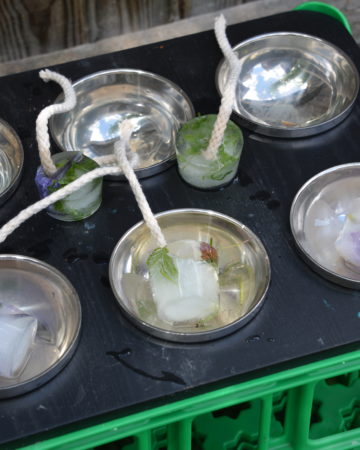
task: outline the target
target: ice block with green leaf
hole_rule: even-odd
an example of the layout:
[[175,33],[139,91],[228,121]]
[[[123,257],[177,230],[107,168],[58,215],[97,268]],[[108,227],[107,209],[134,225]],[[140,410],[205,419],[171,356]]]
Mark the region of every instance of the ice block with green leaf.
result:
[[196,187],[204,189],[208,189],[220,187],[229,183],[236,175],[243,145],[243,136],[239,127],[230,121],[227,124],[222,143],[218,148],[216,157],[212,159],[206,159],[204,152],[208,145],[217,115],[203,115],[195,118],[185,123],[180,129],[177,136],[176,145],[176,149],[179,172],[182,178],[190,184]]
[[217,312],[219,305],[219,290],[217,256],[217,250],[206,242],[187,240],[180,240],[170,243],[165,247],[155,249],[148,258],[147,262],[154,301],[157,307],[158,318],[172,324],[203,321],[211,317]]

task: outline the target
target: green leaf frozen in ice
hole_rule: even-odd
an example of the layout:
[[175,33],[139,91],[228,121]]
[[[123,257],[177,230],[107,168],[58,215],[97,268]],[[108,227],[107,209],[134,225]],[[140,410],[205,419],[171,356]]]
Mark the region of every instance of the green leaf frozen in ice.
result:
[[178,272],[172,257],[168,254],[169,250],[165,247],[161,248],[157,248],[151,253],[146,262],[147,266],[151,269],[158,270],[161,275],[170,281],[175,282],[177,281]]

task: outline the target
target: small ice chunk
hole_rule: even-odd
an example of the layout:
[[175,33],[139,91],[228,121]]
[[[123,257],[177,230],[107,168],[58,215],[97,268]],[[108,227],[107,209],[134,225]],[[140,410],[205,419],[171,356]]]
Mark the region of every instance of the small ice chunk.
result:
[[335,243],[336,250],[343,259],[345,264],[351,269],[357,272],[360,272],[360,198],[358,198],[352,202],[343,227]]
[[219,288],[216,250],[210,245],[204,242],[185,240],[171,243],[168,247],[154,250],[147,261],[149,269],[150,280],[154,301],[157,307],[158,318],[167,322],[173,323],[203,320],[214,314],[218,310],[219,302]]
[[30,356],[36,335],[38,322],[35,317],[25,314],[21,310],[14,306],[0,304],[0,377],[15,378],[21,374],[25,367]]

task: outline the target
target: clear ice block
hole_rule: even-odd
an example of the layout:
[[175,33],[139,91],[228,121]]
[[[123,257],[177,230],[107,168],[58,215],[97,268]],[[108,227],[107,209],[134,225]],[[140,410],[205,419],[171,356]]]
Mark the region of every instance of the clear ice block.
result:
[[203,155],[203,151],[207,148],[216,118],[216,115],[204,115],[193,119],[185,123],[178,132],[176,144],[176,151],[179,170],[180,175],[185,181],[194,186],[203,189],[209,189],[221,187],[229,183],[236,175],[243,145],[243,136],[239,127],[229,120],[224,135],[223,142],[218,149],[216,158],[212,160],[207,160]]
[[[79,152],[63,152],[52,156],[54,162],[59,170],[54,176],[48,177],[44,172],[42,166],[39,167],[36,174],[35,180],[41,199],[63,187],[90,171],[100,166],[96,162]],[[75,221],[84,219],[92,215],[100,206],[102,199],[102,178],[98,178],[85,185],[75,192],[49,206],[47,210],[49,215],[59,220],[66,221]]]
[[17,308],[13,306],[4,305],[0,304],[0,377],[11,378],[16,378],[22,373],[29,359],[33,346],[37,330],[38,322],[36,318],[26,314]]
[[205,320],[211,317],[219,310],[219,288],[216,250],[208,243],[189,240],[171,242],[167,248],[160,248],[153,251],[147,262],[149,268],[150,282],[158,317],[162,320],[172,324],[188,322],[196,322]]
[[335,243],[336,250],[344,261],[345,265],[356,272],[360,272],[360,198],[356,198],[351,204],[349,210],[350,212],[346,215],[346,219],[343,227]]

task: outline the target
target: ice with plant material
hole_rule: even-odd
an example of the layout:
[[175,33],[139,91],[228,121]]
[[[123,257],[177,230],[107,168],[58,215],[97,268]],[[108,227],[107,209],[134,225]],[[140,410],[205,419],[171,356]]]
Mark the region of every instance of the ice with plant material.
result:
[[203,321],[212,316],[218,311],[219,303],[219,288],[217,258],[217,251],[210,243],[188,240],[180,240],[171,243],[166,247],[155,249],[150,255],[147,261],[153,298],[157,308],[157,314],[160,319],[172,324]]
[[227,124],[222,143],[217,152],[217,157],[212,160],[205,159],[203,152],[208,146],[214,124],[216,119],[216,115],[208,115],[197,117],[182,125],[177,136],[176,148],[179,171],[183,179],[192,185],[205,189],[221,186],[230,182],[236,174],[243,145],[243,137],[240,128],[230,121]]
[[360,198],[356,198],[351,204],[343,227],[335,243],[336,250],[343,259],[345,264],[351,269],[357,272],[360,272]]
[[[42,166],[38,167],[35,180],[41,199],[56,191],[66,186],[88,172],[100,166],[94,161],[78,152],[64,152],[66,153],[54,155],[53,159],[58,169],[54,176],[47,176]],[[60,220],[69,221],[77,221],[88,217],[97,210],[101,202],[102,179],[98,178],[88,183],[75,192],[49,206],[48,212],[51,216]]]
[[17,307],[0,303],[0,377],[13,378],[17,377],[21,374],[25,367],[31,354],[32,349],[37,330],[38,322],[36,318],[25,313]]

